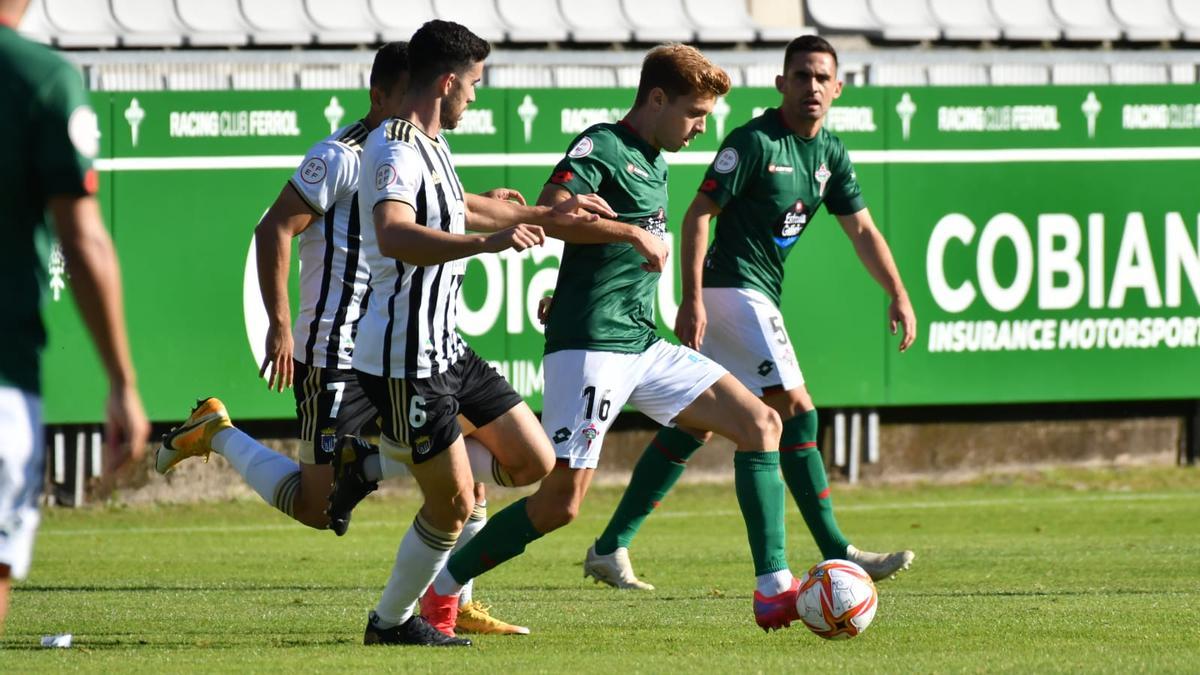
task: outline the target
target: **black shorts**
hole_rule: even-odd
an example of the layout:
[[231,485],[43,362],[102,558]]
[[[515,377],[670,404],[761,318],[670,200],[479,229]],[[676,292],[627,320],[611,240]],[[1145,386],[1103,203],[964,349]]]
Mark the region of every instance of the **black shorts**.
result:
[[303,441],[300,451],[300,462],[310,464],[327,464],[331,462],[341,437],[348,435],[360,436],[373,430],[378,416],[377,410],[363,391],[353,370],[341,370],[310,366],[294,360],[294,392],[298,425],[297,437]]
[[477,428],[485,426],[513,408],[523,400],[500,374],[472,350],[468,348],[463,356],[445,372],[426,378],[389,379],[357,371],[360,384],[367,396],[381,413],[381,433],[401,446],[411,450],[411,462],[421,463],[447,449],[462,433],[457,417],[461,413]]

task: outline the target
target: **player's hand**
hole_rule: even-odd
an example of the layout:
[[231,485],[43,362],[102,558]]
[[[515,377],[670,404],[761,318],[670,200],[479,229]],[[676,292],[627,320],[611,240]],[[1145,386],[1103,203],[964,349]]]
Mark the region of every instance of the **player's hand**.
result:
[[554,205],[551,210],[551,215],[555,224],[560,225],[570,225],[594,222],[602,217],[612,219],[618,216],[604,199],[594,194],[586,194],[584,195],[574,195],[569,198]]
[[632,243],[634,247],[647,261],[640,265],[643,270],[650,272],[662,272],[667,269],[667,260],[669,256],[670,249],[666,242],[644,230],[640,230]]
[[496,188],[483,193],[482,196],[503,201],[514,201],[521,205],[526,205],[527,203],[523,195],[518,190],[507,188]]
[[276,325],[272,324],[268,328],[265,343],[265,358],[260,368],[259,377],[268,379],[268,390],[274,389],[281,392],[286,388],[290,388],[293,383],[294,370],[293,357],[293,340],[290,328],[287,324]]
[[917,322],[914,310],[906,293],[903,292],[892,300],[888,309],[890,329],[893,335],[897,334],[898,328],[902,328],[903,331],[899,348],[900,353],[906,351],[914,342],[917,336]]
[[129,463],[135,464],[144,459],[150,428],[138,391],[131,385],[119,385],[111,388],[106,404],[105,441],[105,473],[111,473]]
[[685,301],[679,306],[675,322],[674,331],[681,344],[696,350],[701,349],[706,329],[706,311],[702,302],[698,301],[693,302]]
[[545,243],[545,234],[540,226],[526,224],[519,224],[488,236],[485,241],[484,251],[496,253],[509,249],[520,251]]
[[548,319],[548,315],[553,301],[553,296],[549,296],[539,299],[536,315],[537,320],[543,325],[545,325]]

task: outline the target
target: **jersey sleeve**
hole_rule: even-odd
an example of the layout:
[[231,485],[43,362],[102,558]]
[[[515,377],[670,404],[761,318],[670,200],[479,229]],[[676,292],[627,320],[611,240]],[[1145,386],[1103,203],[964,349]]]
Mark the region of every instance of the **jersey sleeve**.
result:
[[363,179],[370,175],[374,191],[373,208],[383,201],[400,201],[417,210],[417,196],[422,187],[422,167],[425,166],[419,152],[412,144],[398,140],[388,142],[370,167],[363,167],[371,173],[364,172]]
[[32,154],[34,169],[47,195],[83,195],[95,193],[97,187],[96,176],[90,161],[98,154],[100,134],[96,115],[90,106],[80,74],[64,61],[46,80],[38,92],[35,105]]
[[866,204],[856,177],[856,173],[844,146],[838,139],[833,146],[830,156],[830,165],[831,175],[823,199],[829,213],[833,215],[851,215],[865,208]]
[[744,188],[761,171],[763,150],[757,134],[742,126],[730,133],[726,138],[712,163],[708,168],[698,191],[708,195],[722,209],[732,198],[741,193]]
[[356,153],[345,146],[335,142],[322,142],[312,148],[289,180],[290,183],[314,212],[322,215],[337,202],[353,193],[357,188],[357,171],[358,157]]
[[578,136],[566,154],[555,167],[547,183],[562,186],[573,194],[591,194],[599,191],[603,182],[613,175],[615,144],[609,132],[596,128]]

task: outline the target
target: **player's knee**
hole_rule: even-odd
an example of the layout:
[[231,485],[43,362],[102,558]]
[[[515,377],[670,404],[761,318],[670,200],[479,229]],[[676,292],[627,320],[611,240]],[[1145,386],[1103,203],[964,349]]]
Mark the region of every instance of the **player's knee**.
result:
[[780,416],[774,409],[764,404],[757,405],[751,414],[747,416],[745,425],[743,429],[743,438],[737,441],[740,447],[759,449],[777,449],[782,431],[782,424]]
[[473,489],[461,491],[448,498],[437,500],[427,500],[423,509],[424,513],[430,524],[442,531],[451,533],[460,532],[473,511],[475,504]]
[[527,461],[509,471],[511,477],[515,486],[522,486],[531,485],[543,479],[554,469],[555,459],[552,453],[531,453]]
[[691,427],[677,426],[678,430],[691,436],[696,439],[699,443],[704,444],[708,443],[711,439],[713,435],[713,432]]

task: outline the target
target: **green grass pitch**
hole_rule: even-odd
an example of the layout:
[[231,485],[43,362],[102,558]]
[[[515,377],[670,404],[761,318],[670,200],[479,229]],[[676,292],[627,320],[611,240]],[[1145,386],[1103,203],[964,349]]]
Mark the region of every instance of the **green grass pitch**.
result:
[[[1186,468],[1057,471],[950,486],[834,488],[842,526],[860,546],[877,550],[908,546],[919,553],[913,569],[880,586],[880,610],[868,633],[849,642],[824,642],[800,626],[767,635],[754,626],[750,610],[752,579],[747,546],[731,485],[681,486],[646,525],[633,549],[634,566],[659,589],[647,595],[616,591],[581,579],[581,558],[620,495],[615,488],[595,489],[577,523],[534,544],[525,556],[481,578],[476,596],[494,605],[496,615],[533,627],[531,637],[479,637],[471,650],[363,647],[360,643],[367,610],[376,600],[416,503],[410,494],[367,500],[345,538],[305,529],[255,501],[197,505],[46,511],[32,575],[16,589],[7,633],[0,642],[0,671],[208,672],[397,670],[474,673],[541,672],[871,672],[1018,671],[1196,672],[1200,667],[1200,473]],[[794,507],[789,515],[789,555],[797,574],[816,561],[816,551]],[[67,632],[76,636],[72,649],[42,649],[39,636]],[[492,510],[515,497],[510,493],[493,495]]]

